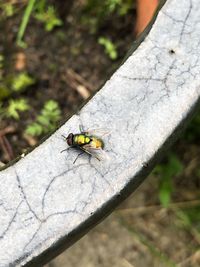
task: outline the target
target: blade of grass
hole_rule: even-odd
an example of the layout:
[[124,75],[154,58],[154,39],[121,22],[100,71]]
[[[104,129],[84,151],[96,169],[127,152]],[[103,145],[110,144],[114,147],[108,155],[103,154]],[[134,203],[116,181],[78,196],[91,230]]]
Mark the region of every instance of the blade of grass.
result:
[[199,206],[200,204],[200,199],[195,199],[197,200],[191,200],[179,202],[173,202],[169,204],[168,208],[165,208],[161,205],[154,205],[144,206],[125,208],[118,208],[118,212],[122,213],[123,214],[131,212],[135,214],[144,213],[152,212],[152,210],[164,209],[168,209],[169,210],[175,208],[179,208],[192,207]]
[[29,0],[28,4],[26,8],[21,22],[17,36],[17,45],[24,48],[26,45],[24,41],[23,43],[23,39],[22,41],[28,22],[35,3],[35,0]]
[[173,267],[177,267],[177,265],[165,254],[157,248],[149,241],[147,239],[144,235],[140,233],[127,223],[123,218],[123,217],[118,214],[116,214],[116,215],[118,219],[120,224],[124,227],[135,237],[144,245],[146,246],[152,255],[160,259],[166,266]]

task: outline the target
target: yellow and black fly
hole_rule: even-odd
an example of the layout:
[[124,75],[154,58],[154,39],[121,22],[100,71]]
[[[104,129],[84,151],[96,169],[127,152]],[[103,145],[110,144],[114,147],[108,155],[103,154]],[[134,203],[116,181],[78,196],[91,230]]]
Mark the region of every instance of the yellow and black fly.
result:
[[106,152],[102,149],[104,148],[104,144],[103,140],[99,137],[96,136],[100,135],[103,136],[109,133],[107,132],[106,132],[101,129],[99,129],[84,131],[80,128],[80,133],[76,133],[76,134],[71,133],[66,137],[64,137],[67,142],[68,146],[70,147],[66,149],[62,151],[62,152],[69,149],[70,148],[77,148],[81,150],[83,150],[78,155],[74,161],[73,163],[75,163],[79,156],[85,152],[86,153],[94,157],[100,161],[104,159],[108,158]]

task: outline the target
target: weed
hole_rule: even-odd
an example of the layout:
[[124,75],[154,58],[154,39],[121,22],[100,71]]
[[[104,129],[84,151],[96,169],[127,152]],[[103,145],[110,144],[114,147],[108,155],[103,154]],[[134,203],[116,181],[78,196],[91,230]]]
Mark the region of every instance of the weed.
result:
[[53,30],[56,26],[61,26],[63,22],[59,19],[53,6],[49,5],[49,6],[46,5],[46,1],[44,0],[36,2],[36,0],[29,0],[22,19],[17,36],[17,45],[23,48],[26,48],[26,44],[23,40],[23,39],[31,14],[34,13],[34,17],[38,20],[45,24],[45,31],[49,31]]
[[40,21],[45,24],[45,30],[48,31],[52,31],[55,27],[60,26],[62,25],[62,21],[63,20],[59,19],[53,6],[48,6],[46,11],[36,13],[34,17]]
[[154,168],[154,173],[158,174],[160,178],[159,191],[159,199],[161,203],[164,207],[168,207],[169,204],[171,199],[171,195],[173,191],[173,186],[172,179],[173,177],[178,175],[182,172],[183,168],[183,166],[182,164],[176,155],[177,154],[170,153],[168,156],[167,163],[165,164],[161,164],[157,165],[155,169]]
[[5,110],[5,116],[7,117],[11,117],[17,120],[21,117],[19,117],[19,112],[23,112],[28,110],[30,107],[25,99],[21,98],[21,99],[12,100],[14,99],[9,100],[9,103],[6,109]]
[[190,232],[190,233],[198,243],[199,245],[200,239],[200,222],[199,224],[200,216],[200,207],[199,205],[195,207],[191,207],[180,209],[176,209],[175,211],[177,218],[178,219],[177,224],[179,227],[184,229]]
[[100,37],[98,40],[98,43],[103,46],[104,46],[105,52],[109,57],[109,58],[113,60],[117,59],[118,55],[116,46],[114,45],[110,39],[104,37]]
[[3,11],[3,15],[7,17],[11,17],[13,16],[15,12],[15,8],[13,4],[11,3],[0,3],[0,9],[4,10]]
[[112,15],[116,14],[120,16],[125,16],[129,11],[135,7],[135,0],[103,0],[105,1],[97,0],[99,1],[93,0],[87,0],[84,7],[83,12],[82,19],[82,23],[88,26],[91,33],[96,33],[101,24]]
[[22,92],[29,88],[31,85],[35,84],[36,80],[25,72],[23,72],[18,74],[12,75],[10,75],[1,80],[0,78],[0,100],[11,97],[13,93],[17,93]]
[[141,232],[134,228],[133,224],[131,224],[124,219],[118,212],[117,214],[117,218],[122,227],[123,227],[129,231],[131,235],[147,248],[147,249],[154,257],[159,259],[160,263],[159,267],[160,266],[167,266],[172,267],[176,267],[176,264],[164,253],[157,247],[155,245],[152,241],[150,241],[148,237],[147,237]]
[[[3,67],[4,57],[1,53],[0,55],[0,68],[2,68]],[[1,77],[0,76],[0,78],[1,78]]]
[[0,102],[0,115],[1,119],[4,117],[10,117],[14,119],[19,120],[20,116],[20,112],[22,112],[27,111],[30,107],[28,104],[26,99],[22,98],[17,99],[13,99],[11,98],[13,93],[17,92],[17,93],[21,92],[25,90],[31,85],[35,83],[35,79],[30,76],[27,73],[23,72],[21,74],[6,77],[0,81],[0,101],[4,100],[6,98],[8,98],[8,104],[4,105]]
[[27,88],[35,83],[35,79],[28,75],[27,73],[23,72],[13,77],[12,82],[12,90],[18,92],[23,90]]
[[59,106],[57,102],[53,100],[50,100],[46,102],[42,110],[40,115],[37,116],[36,121],[29,125],[28,126],[26,129],[26,133],[33,136],[39,136],[44,133],[46,133],[55,129],[57,125],[57,123],[60,119],[61,112]]
[[22,40],[28,23],[36,0],[29,0],[22,19],[19,29],[17,36],[17,45],[23,48],[27,47],[26,46],[26,43]]

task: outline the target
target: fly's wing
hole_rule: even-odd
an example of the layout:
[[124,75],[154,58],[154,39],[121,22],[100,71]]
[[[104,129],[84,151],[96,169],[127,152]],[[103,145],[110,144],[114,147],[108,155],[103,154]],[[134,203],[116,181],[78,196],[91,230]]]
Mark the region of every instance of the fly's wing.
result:
[[99,160],[99,161],[104,160],[108,160],[109,158],[106,152],[101,148],[96,148],[92,147],[89,143],[88,145],[85,145],[81,147],[82,151],[83,149],[84,151],[92,156],[93,156]]
[[92,135],[94,136],[103,137],[110,134],[111,132],[111,130],[107,128],[99,128],[97,129],[89,129],[85,131],[84,132],[89,135],[92,136]]
[[88,135],[92,135],[102,137],[111,133],[111,129],[107,128],[102,128],[86,129],[82,126],[84,125],[79,125],[79,128],[80,132],[84,133]]

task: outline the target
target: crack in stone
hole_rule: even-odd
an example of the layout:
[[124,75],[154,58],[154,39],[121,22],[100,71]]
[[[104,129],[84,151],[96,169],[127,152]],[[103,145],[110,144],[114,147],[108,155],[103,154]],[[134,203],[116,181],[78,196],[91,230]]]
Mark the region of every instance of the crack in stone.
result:
[[[96,172],[103,178],[106,183],[110,186],[110,184],[108,180],[104,177],[107,173],[104,175],[100,172],[99,171],[96,166],[91,163],[91,158],[90,158],[88,163],[81,164],[77,166],[74,166],[66,171],[52,178],[47,187],[44,193],[42,200],[42,208],[43,216],[45,216],[44,213],[45,206],[45,202],[46,196],[52,185],[56,180],[58,178],[65,175],[67,173],[71,171],[74,171],[74,169],[77,169],[83,166],[89,166],[95,169]],[[90,202],[89,200],[94,193],[96,180],[96,176],[95,179],[92,184],[92,190],[88,195],[88,201],[84,201],[85,202],[85,206],[81,209],[84,210],[85,208]],[[65,214],[77,211],[77,208],[75,208],[75,209],[67,211],[62,212],[54,213],[56,215],[61,214]],[[45,217],[43,221],[46,221],[47,218],[50,218],[48,217],[53,215],[51,213],[46,219]],[[81,203],[84,202],[82,201],[78,201],[76,205],[76,206]],[[81,190],[80,193],[81,195]]]
[[32,236],[28,243],[24,246],[23,251],[26,251],[27,248],[31,243],[34,239],[37,234],[42,226],[42,222],[41,222],[38,227],[37,229]]
[[163,14],[167,17],[176,22],[177,23],[184,23],[184,20],[176,19],[172,16],[166,12],[165,11],[161,11],[162,13]]
[[[77,214],[81,214],[81,213],[77,211],[77,207],[79,204],[79,203],[78,201],[74,209],[60,212],[56,212],[48,215],[46,218],[41,221],[38,227],[27,244],[24,246],[23,250],[25,251],[27,248],[32,242],[35,238],[36,236],[39,232],[42,226],[52,217],[62,215],[67,215],[72,213],[72,214],[76,213]],[[46,241],[48,239],[47,237]]]
[[182,43],[182,40],[185,29],[186,23],[189,18],[193,7],[192,0],[189,0],[190,4],[189,5],[189,10],[183,22],[183,27],[180,34],[179,44]]
[[18,186],[20,190],[24,200],[25,200],[25,202],[27,205],[30,211],[38,221],[41,221],[41,219],[40,219],[32,208],[27,198],[22,185],[20,179],[20,178],[15,168],[16,181],[17,179]]
[[45,206],[45,202],[46,196],[52,185],[56,180],[56,179],[61,177],[68,173],[69,172],[84,166],[90,165],[88,163],[84,164],[86,163],[82,164],[81,164],[77,166],[74,166],[71,168],[53,177],[48,184],[42,198],[42,210],[43,216],[45,216],[44,213]]
[[6,228],[2,233],[0,236],[0,239],[3,239],[6,234],[9,230],[12,224],[15,220],[16,217],[18,213],[18,210],[23,201],[23,199],[18,205],[16,209],[16,211],[9,222],[7,227]]
[[131,80],[133,80],[138,81],[136,80],[143,81],[157,81],[161,82],[164,80],[159,78],[145,77],[131,77],[124,75],[119,74],[116,76],[123,78]]

